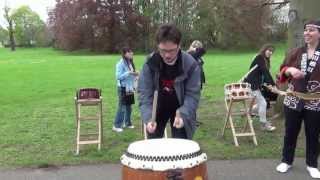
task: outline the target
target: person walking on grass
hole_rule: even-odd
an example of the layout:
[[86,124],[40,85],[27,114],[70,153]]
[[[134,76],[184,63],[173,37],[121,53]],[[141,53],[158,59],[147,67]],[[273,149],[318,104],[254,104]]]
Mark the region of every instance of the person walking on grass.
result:
[[205,74],[203,68],[204,63],[203,58],[203,56],[206,52],[205,48],[204,48],[202,43],[198,40],[194,40],[191,44],[188,50],[186,51],[198,62],[199,66],[201,75],[201,90],[204,83],[205,85]]
[[132,104],[134,104],[134,83],[135,79],[139,74],[140,73],[136,72],[135,67],[133,60],[133,52],[130,48],[126,47],[125,46],[122,50],[122,57],[117,64],[116,67],[117,90],[118,94],[118,109],[115,117],[114,124],[112,130],[116,132],[122,132],[125,127],[133,129],[134,127],[131,121]]
[[[191,44],[188,50],[187,51],[198,63],[200,70],[200,89],[202,90],[203,85],[205,82],[205,74],[203,68],[204,63],[203,59],[203,55],[207,52],[206,51],[204,48],[202,43],[198,40],[194,40]],[[200,126],[202,124],[197,118],[196,122],[196,126]]]
[[270,85],[275,86],[275,83],[269,71],[268,65],[269,67],[270,65],[270,59],[275,49],[273,45],[269,44],[266,44],[262,46],[262,47],[259,51],[258,55],[255,57],[250,66],[250,70],[256,66],[256,68],[252,70],[250,74],[246,77],[245,82],[247,82],[251,84],[251,88],[255,97],[256,104],[253,107],[252,111],[256,111],[258,112],[259,120],[261,124],[261,129],[267,131],[273,131],[277,128],[273,126],[272,126],[271,122],[267,120],[266,114],[267,108],[267,103],[261,92],[262,85],[265,83]]

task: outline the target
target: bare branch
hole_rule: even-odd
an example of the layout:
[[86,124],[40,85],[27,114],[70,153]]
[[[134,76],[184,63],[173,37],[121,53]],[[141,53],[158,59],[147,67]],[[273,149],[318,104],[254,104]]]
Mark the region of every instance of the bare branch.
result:
[[260,5],[262,6],[260,7],[269,6],[277,6],[273,9],[280,9],[290,3],[290,0],[284,0],[280,2],[274,2],[274,0],[268,0]]
[[272,5],[276,5],[283,6],[288,4],[289,2],[290,4],[290,0],[285,0],[281,2],[271,2],[269,1],[262,4],[262,6]]

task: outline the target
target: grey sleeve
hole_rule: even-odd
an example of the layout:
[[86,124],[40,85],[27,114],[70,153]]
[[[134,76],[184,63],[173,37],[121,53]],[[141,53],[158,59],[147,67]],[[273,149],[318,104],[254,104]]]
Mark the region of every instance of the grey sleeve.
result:
[[198,65],[197,65],[188,78],[185,85],[185,95],[183,104],[179,109],[180,112],[183,119],[187,121],[189,120],[194,121],[196,120],[196,110],[197,110],[200,97],[200,82],[201,84],[200,77],[200,69]]
[[146,64],[144,64],[144,65],[140,74],[140,75],[138,83],[138,95],[140,112],[142,121],[146,124],[149,120],[150,121],[152,114],[152,106],[153,100],[154,86],[153,77],[151,73],[151,71],[148,65]]

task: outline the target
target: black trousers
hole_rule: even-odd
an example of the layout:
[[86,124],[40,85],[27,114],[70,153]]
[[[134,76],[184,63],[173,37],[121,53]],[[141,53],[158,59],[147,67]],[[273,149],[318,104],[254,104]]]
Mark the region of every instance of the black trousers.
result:
[[301,112],[293,110],[285,106],[284,108],[285,120],[285,128],[284,145],[282,155],[282,161],[288,164],[292,164],[294,159],[294,155],[298,136],[301,128],[302,121],[304,121],[305,132],[306,142],[306,163],[308,166],[315,167],[318,165],[317,160],[319,152],[319,142],[320,120],[320,112],[313,111],[309,110],[302,110]]
[[156,123],[157,123],[156,129],[154,133],[148,133],[148,139],[158,138],[162,138],[164,135],[164,131],[168,120],[170,120],[171,132],[173,138],[178,138],[187,139],[187,137],[186,132],[184,127],[178,129],[178,128],[173,127],[173,125],[175,117],[176,110],[172,109],[171,110],[165,109],[159,109],[157,113]]

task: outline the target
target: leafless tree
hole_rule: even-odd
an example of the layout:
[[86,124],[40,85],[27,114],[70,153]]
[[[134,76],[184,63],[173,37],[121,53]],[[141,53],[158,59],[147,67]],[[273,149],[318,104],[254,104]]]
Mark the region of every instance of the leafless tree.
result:
[[13,25],[14,26],[12,18],[10,16],[10,8],[7,6],[4,7],[4,13],[5,11],[4,17],[6,20],[8,24],[8,30],[10,43],[11,51],[15,51],[15,45],[16,47],[15,43],[14,34],[14,29]]

